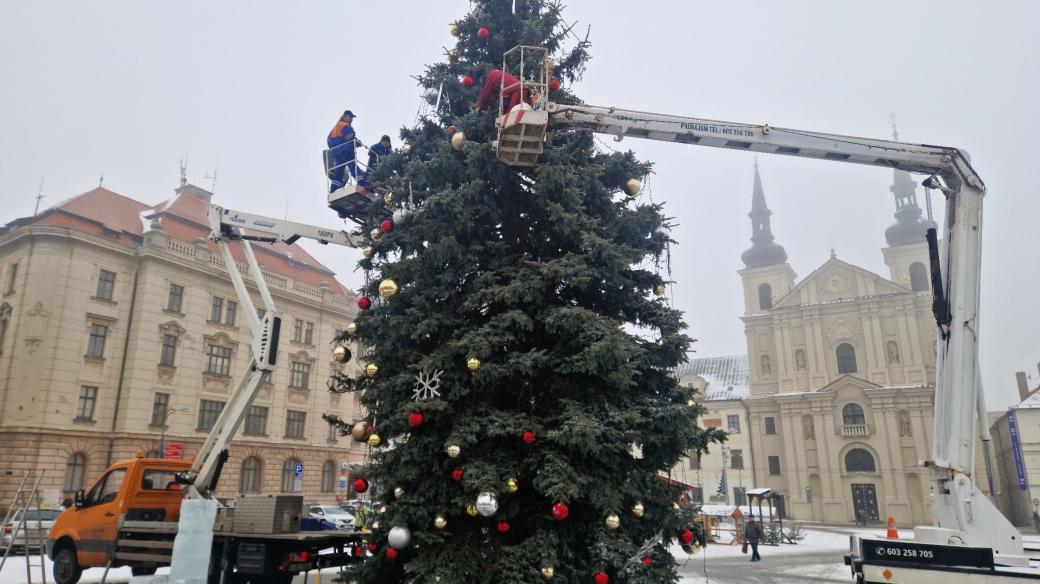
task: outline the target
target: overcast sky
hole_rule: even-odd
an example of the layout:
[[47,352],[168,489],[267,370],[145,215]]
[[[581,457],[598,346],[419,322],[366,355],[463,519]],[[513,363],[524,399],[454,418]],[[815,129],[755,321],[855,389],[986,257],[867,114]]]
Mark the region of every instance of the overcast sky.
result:
[[[338,221],[324,206],[325,188],[320,159],[326,133],[344,108],[355,110],[358,135],[369,143],[412,122],[421,99],[412,77],[453,43],[447,26],[469,9],[466,1],[157,2],[4,0],[0,12],[0,223],[31,214],[42,175],[45,207],[95,187],[103,172],[105,187],[152,204],[169,197],[178,183],[178,161],[187,155],[189,180],[209,188],[207,177],[217,170],[216,201],[227,206],[329,226]],[[1040,288],[1037,236],[1040,196],[1038,166],[1040,63],[1040,3],[1028,1],[716,2],[571,0],[567,18],[591,29],[593,61],[576,92],[592,104],[882,138],[891,136],[890,114],[895,111],[902,140],[967,148],[987,186],[983,268],[982,362],[990,410],[1007,406],[1016,396],[1013,372],[1026,369],[1038,384],[1037,292]],[[674,301],[685,313],[701,357],[745,352],[738,256],[748,245],[753,160],[750,154],[628,139],[619,145],[657,163],[649,191],[679,222],[673,256]],[[891,171],[763,155],[758,160],[778,242],[786,247],[793,267],[802,278],[826,260],[832,245],[840,258],[884,275],[883,231],[892,221]],[[314,249],[348,286],[358,286],[355,250]]]

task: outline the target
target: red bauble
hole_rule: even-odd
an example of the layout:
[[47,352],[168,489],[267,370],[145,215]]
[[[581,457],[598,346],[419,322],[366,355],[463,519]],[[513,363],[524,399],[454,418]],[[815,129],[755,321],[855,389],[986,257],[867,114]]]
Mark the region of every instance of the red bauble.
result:
[[453,125],[446,127],[447,132],[450,134],[454,133],[456,131],[456,127]]
[[534,432],[530,430],[524,430],[521,437],[523,442],[529,445],[535,443],[537,438]]
[[386,551],[386,557],[389,559],[394,559],[398,556],[398,551],[394,548],[392,547],[388,547]]
[[503,534],[507,533],[510,529],[510,524],[505,521],[500,521],[497,526],[498,531]]
[[594,576],[594,580],[596,584],[609,584],[609,578],[607,574],[603,572],[597,572]]
[[651,556],[646,556],[642,558],[642,562],[645,566],[649,567],[653,564],[653,560]]
[[371,301],[366,297],[360,297],[357,302],[359,309],[364,310],[369,309],[371,305]]
[[486,27],[481,27],[477,33],[477,37],[481,40],[487,40],[491,35],[490,30]]
[[352,552],[354,557],[362,557],[363,553],[363,548],[359,546],[358,547],[354,547],[352,548]]
[[551,90],[555,91],[560,89],[560,82],[556,79],[554,78],[549,81],[549,86]]
[[355,491],[359,493],[363,493],[368,490],[369,486],[369,482],[363,477],[358,477],[353,483],[353,487]]
[[564,503],[556,503],[552,506],[551,513],[555,520],[561,521],[567,518],[569,514],[569,507]]
[[461,80],[462,84],[466,87],[472,87],[475,83],[475,82],[472,76],[466,75]]
[[374,425],[370,424],[366,424],[366,436],[371,436],[374,432]]
[[378,549],[378,546],[374,543],[369,543],[368,546],[368,551],[371,553],[376,553]]
[[679,538],[680,542],[684,545],[690,545],[694,539],[694,535],[692,531],[687,528],[680,533]]
[[393,229],[393,222],[388,219],[381,222],[380,227],[381,231],[385,233],[390,233]]
[[460,483],[463,479],[464,475],[464,470],[460,468],[453,470],[451,474],[452,481],[453,480]]
[[422,413],[417,411],[409,413],[407,420],[408,425],[412,428],[416,428],[422,425],[424,421],[424,417]]

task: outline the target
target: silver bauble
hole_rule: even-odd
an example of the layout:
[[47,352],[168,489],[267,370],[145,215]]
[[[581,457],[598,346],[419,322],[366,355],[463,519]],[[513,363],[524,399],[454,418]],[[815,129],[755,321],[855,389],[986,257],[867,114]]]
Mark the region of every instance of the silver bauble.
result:
[[405,223],[410,217],[411,213],[408,209],[403,208],[399,208],[393,212],[392,216],[392,220],[395,225],[401,225]]
[[411,532],[409,528],[404,526],[395,526],[390,529],[388,536],[388,544],[395,549],[400,550],[404,549],[410,544],[411,538]]
[[475,503],[478,513],[485,517],[489,517],[495,514],[498,509],[497,495],[492,492],[483,492],[478,495]]
[[618,515],[614,513],[611,513],[606,516],[605,520],[605,524],[607,528],[613,530],[617,529],[620,525],[620,519]]

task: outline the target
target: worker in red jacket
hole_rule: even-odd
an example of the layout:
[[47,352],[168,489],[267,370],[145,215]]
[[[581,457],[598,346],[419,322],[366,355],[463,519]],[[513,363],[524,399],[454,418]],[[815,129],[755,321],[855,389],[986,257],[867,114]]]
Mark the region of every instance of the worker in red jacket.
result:
[[480,110],[485,111],[493,107],[499,100],[500,89],[504,91],[504,111],[508,112],[523,100],[530,104],[530,97],[528,85],[523,84],[514,76],[499,69],[494,69],[488,73],[478,98],[477,105]]

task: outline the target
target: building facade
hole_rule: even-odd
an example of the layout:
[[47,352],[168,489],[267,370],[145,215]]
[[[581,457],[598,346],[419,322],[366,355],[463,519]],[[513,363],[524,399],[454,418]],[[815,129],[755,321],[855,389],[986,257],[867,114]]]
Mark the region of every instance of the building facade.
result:
[[[168,452],[188,460],[195,454],[248,365],[251,339],[221,256],[207,236],[206,214],[212,193],[183,183],[172,198],[153,207],[99,187],[29,218],[14,220],[0,231],[0,458],[0,500],[5,507],[26,470],[46,470],[44,485],[48,499],[67,496],[79,488],[89,488],[110,462],[143,453],[158,457],[162,440]],[[234,442],[219,484],[218,494],[291,491],[296,463],[304,464],[303,493],[308,500],[331,501],[344,494],[337,489],[343,466],[363,461],[364,450],[332,432],[321,414],[333,414],[350,421],[360,410],[354,396],[329,393],[325,383],[334,368],[357,374],[356,364],[339,365],[331,360],[332,338],[355,317],[355,300],[330,271],[297,246],[257,244],[254,249],[283,321],[278,368],[262,387]],[[240,248],[235,247],[238,270],[247,275]]]
[[1033,379],[1031,384],[1025,372],[1017,372],[1016,377],[1021,402],[1004,412],[994,412],[991,427],[993,458],[998,471],[997,502],[1000,509],[1014,524],[1021,526],[1037,526],[1032,514],[1040,509],[1040,383]]

